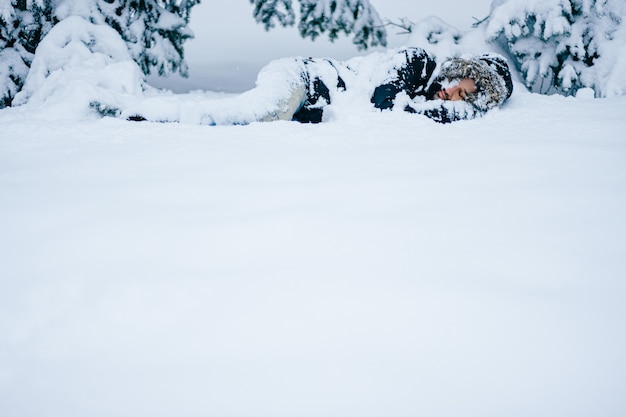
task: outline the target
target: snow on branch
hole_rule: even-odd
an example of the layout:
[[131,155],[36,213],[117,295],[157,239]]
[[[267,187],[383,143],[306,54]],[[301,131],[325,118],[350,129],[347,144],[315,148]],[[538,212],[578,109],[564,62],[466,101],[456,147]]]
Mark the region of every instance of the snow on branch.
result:
[[623,0],[546,0],[542,1],[516,0],[495,0],[485,29],[486,36],[489,41],[498,43],[507,51],[521,73],[526,84],[532,91],[547,94],[559,93],[565,95],[572,95],[582,88],[593,88],[598,97],[626,94],[626,81],[622,75],[626,61],[626,30],[624,23],[626,4]]
[[[386,33],[383,22],[376,11],[368,0],[297,0],[300,5],[297,26],[302,37],[315,39],[322,34],[327,34],[332,42],[341,34],[352,35],[354,44],[360,49],[366,49],[371,46],[386,45]],[[292,0],[250,0],[254,8],[253,14],[257,22],[263,24],[266,30],[273,28],[278,24],[282,26],[293,26],[297,20]]]

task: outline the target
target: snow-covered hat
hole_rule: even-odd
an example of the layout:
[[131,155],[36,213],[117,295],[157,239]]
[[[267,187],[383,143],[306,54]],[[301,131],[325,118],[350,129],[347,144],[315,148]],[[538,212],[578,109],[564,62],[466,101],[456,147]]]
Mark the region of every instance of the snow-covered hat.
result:
[[439,80],[455,80],[465,78],[471,78],[476,83],[477,91],[467,96],[466,100],[479,110],[485,111],[500,105],[511,96],[513,89],[513,85],[511,75],[506,61],[502,56],[492,53],[469,58],[452,58],[442,64]]

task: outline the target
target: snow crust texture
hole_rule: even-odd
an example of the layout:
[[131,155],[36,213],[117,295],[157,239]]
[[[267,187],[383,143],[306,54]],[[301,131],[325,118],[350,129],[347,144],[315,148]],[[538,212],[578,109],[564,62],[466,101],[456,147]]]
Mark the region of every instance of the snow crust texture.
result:
[[[626,341],[623,329],[626,259],[626,156],[624,99],[566,98],[525,93],[519,88],[506,105],[482,118],[443,126],[405,112],[366,113],[350,106],[336,106],[336,119],[317,125],[280,122],[218,127],[183,124],[135,123],[112,119],[51,121],[3,110],[0,118],[0,415],[10,417],[57,415],[67,417],[152,416],[342,416],[421,415],[487,417],[622,416],[626,411],[623,395]],[[174,99],[194,101],[194,94]]]

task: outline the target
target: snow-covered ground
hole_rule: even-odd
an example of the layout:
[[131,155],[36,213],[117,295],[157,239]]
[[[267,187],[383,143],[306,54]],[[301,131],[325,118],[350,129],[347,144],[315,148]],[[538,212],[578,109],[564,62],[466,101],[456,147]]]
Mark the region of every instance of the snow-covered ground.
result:
[[442,125],[406,112],[339,112],[326,123],[315,125],[279,122],[224,127],[128,122],[117,119],[58,121],[0,111],[0,414],[4,417],[162,416],[269,417],[425,416],[614,417],[626,415],[626,335],[624,328],[626,309],[626,98],[592,99],[531,95],[519,87],[505,106],[481,119]]

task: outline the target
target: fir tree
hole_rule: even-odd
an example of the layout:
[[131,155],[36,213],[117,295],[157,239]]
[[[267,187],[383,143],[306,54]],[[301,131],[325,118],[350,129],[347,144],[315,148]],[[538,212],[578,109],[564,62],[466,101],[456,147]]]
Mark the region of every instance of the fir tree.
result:
[[546,94],[559,93],[565,95],[575,94],[578,89],[586,87],[593,88],[598,97],[617,94],[626,94],[624,84],[616,84],[611,81],[614,71],[624,71],[617,67],[620,55],[626,52],[626,32],[623,21],[626,11],[626,2],[622,0],[546,0],[539,2],[524,0],[496,0],[492,5],[491,15],[487,21],[486,32],[488,40],[500,42],[520,71],[527,85],[532,91]]
[[[298,0],[300,5],[298,27],[301,36],[316,39],[320,34],[327,33],[332,42],[341,34],[353,34],[353,42],[360,49],[366,49],[370,46],[386,45],[386,34],[383,23],[375,10],[368,0]],[[291,26],[295,24],[296,18],[292,0],[250,0],[254,7],[254,16],[258,23],[262,23],[266,29],[272,29],[277,23],[283,26]]]

